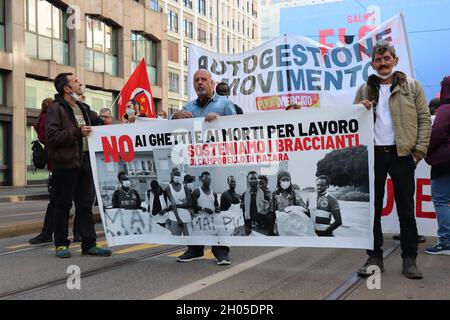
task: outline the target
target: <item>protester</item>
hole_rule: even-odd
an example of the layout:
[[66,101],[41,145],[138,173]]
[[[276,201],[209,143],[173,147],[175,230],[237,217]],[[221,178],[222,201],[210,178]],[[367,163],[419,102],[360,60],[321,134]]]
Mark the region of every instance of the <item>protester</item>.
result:
[[125,123],[134,123],[139,115],[140,105],[136,100],[132,99],[127,102],[125,112],[123,116],[122,117],[122,122]]
[[375,145],[375,205],[374,236],[374,249],[367,251],[369,258],[362,268],[358,269],[359,274],[364,276],[371,275],[369,267],[375,264],[383,273],[384,269],[382,245],[383,245],[383,236],[381,228],[381,214],[387,173],[391,177],[394,187],[394,195],[400,222],[402,258],[402,272],[407,278],[416,279],[421,279],[422,275],[416,265],[418,238],[414,207],[414,201],[415,185],[414,172],[418,163],[426,154],[431,131],[431,120],[424,92],[419,82],[406,76],[403,72],[397,70],[398,59],[396,55],[395,48],[385,41],[379,41],[373,48],[371,65],[376,73],[368,77],[367,83],[362,85],[357,92],[353,103],[361,103],[369,110],[373,110],[375,121],[374,127]]
[[[273,193],[271,199],[271,205],[270,210],[276,214],[282,214],[287,207],[296,206],[298,210],[304,213],[308,216],[307,207],[305,203],[301,197],[299,193],[294,190],[292,182],[290,173],[286,171],[280,170],[277,175],[277,188]],[[278,235],[278,229],[277,224],[275,219],[274,231],[273,231],[275,235]]]
[[[266,214],[262,215],[260,215],[259,223],[260,225],[260,229],[264,234],[269,235],[274,235],[273,229],[274,230],[275,219],[276,219],[274,211],[269,210]],[[272,196],[272,192],[268,189],[268,185],[269,181],[266,175],[259,175],[258,179],[260,188],[264,193],[264,199],[268,201],[269,201],[269,206],[272,201],[271,198]]]
[[[217,194],[210,188],[211,182],[211,177],[209,172],[203,172],[200,177],[202,184],[202,186],[198,188],[194,191],[192,195],[194,206],[195,212],[200,214],[203,213],[210,214],[219,213],[220,209],[219,204],[217,198]],[[228,265],[232,262],[228,259],[229,247],[217,246],[212,246],[212,252],[216,259],[216,263],[219,265]],[[194,246],[190,248],[195,251],[198,250],[197,255],[202,257],[204,253],[204,246]]]
[[145,201],[147,205],[147,210],[150,214],[154,216],[159,214],[161,213],[163,209],[167,208],[167,199],[165,194],[164,191],[156,180],[152,180],[150,184],[150,189],[146,191],[146,196]]
[[[216,89],[216,93],[220,96],[225,96],[228,98],[230,94],[230,92],[228,84],[224,82],[221,82],[217,84]],[[236,104],[234,104],[234,109],[235,107],[236,114],[243,114],[243,110]]]
[[112,200],[112,204],[113,208],[120,208],[130,210],[141,210],[146,211],[146,209],[141,206],[141,199],[139,194],[136,190],[132,188],[130,180],[125,172],[120,171],[117,176],[120,184],[120,188],[113,193]]
[[441,93],[440,98],[441,104],[436,110],[436,116],[433,123],[431,137],[427,155],[425,160],[431,167],[431,194],[437,218],[439,242],[432,247],[426,248],[425,252],[429,254],[442,255],[450,255],[450,76],[446,76],[441,84]]
[[[54,192],[53,182],[52,175],[53,166],[51,161],[47,161],[47,167],[49,174],[48,185],[50,200],[47,207],[44,220],[44,224],[40,234],[33,238],[29,240],[29,243],[34,244],[48,243],[53,241],[54,223],[54,218],[53,209],[55,200],[53,196]],[[47,98],[42,101],[41,107],[41,111],[37,122],[34,127],[38,137],[39,142],[45,146],[46,144],[45,133],[47,110],[51,105],[55,101],[51,98]]]
[[430,115],[435,115],[436,111],[436,109],[438,109],[441,103],[441,99],[439,98],[432,98],[429,103],[429,107]]
[[230,209],[232,205],[239,205],[240,203],[240,199],[239,195],[235,192],[236,186],[236,181],[234,177],[235,176],[229,176],[227,179],[227,184],[229,185],[229,189],[221,194],[220,203],[220,210],[222,211],[226,211]]
[[159,111],[157,114],[157,118],[160,119],[166,119],[167,121],[168,117],[167,113],[163,110]]
[[[216,120],[220,116],[235,115],[236,113],[233,103],[228,99],[215,94],[214,89],[214,82],[209,71],[205,69],[200,69],[195,72],[193,79],[194,87],[197,95],[197,99],[190,102],[184,106],[182,110],[175,113],[172,117],[172,119],[179,119],[204,117],[206,122],[210,122]],[[203,250],[196,249],[195,246],[188,246],[188,248],[184,254],[178,257],[177,261],[183,262],[187,262],[204,258],[200,254]],[[227,250],[223,249],[223,254],[218,255],[220,258],[231,262],[229,255],[229,249]],[[217,249],[216,252],[221,251],[221,249]]]
[[[315,209],[314,221],[315,231],[318,236],[322,236],[333,237],[333,231],[342,225],[342,221],[340,209],[338,200],[335,197],[328,193],[328,189],[330,184],[328,176],[322,175],[317,178],[316,184],[317,192],[317,197],[315,205]],[[335,222],[331,223],[331,218],[333,218]]]
[[247,181],[249,188],[242,194],[241,199],[242,208],[244,219],[246,236],[250,234],[252,230],[258,232],[266,234],[270,234],[272,230],[268,230],[263,223],[266,215],[269,214],[270,198],[266,198],[265,192],[259,187],[258,174],[254,171],[250,171],[247,175]]
[[186,174],[183,179],[183,183],[186,188],[191,192],[192,192],[194,188],[193,184],[194,180],[194,177],[188,174]]
[[87,138],[91,131],[91,123],[95,121],[89,107],[81,102],[80,97],[83,85],[73,73],[61,73],[56,77],[54,82],[57,93],[55,97],[55,102],[48,108],[47,115],[46,139],[50,161],[53,163],[54,195],[55,202],[54,209],[54,236],[57,257],[66,258],[72,256],[69,249],[68,230],[69,211],[74,200],[76,210],[75,214],[78,221],[79,231],[82,238],[81,246],[83,255],[110,256],[112,252],[108,249],[99,248],[96,243],[96,235],[92,210],[94,192],[93,187],[93,180],[88,149]]
[[169,211],[170,229],[173,235],[189,235],[188,224],[193,221],[190,210],[188,210],[193,208],[191,193],[182,183],[180,170],[176,167],[172,169],[170,182],[165,191],[168,200],[168,207],[162,210],[162,215]]
[[99,113],[100,113],[100,117],[103,121],[105,125],[110,125],[113,123],[113,119],[111,111],[109,108],[105,107],[106,108],[102,108]]

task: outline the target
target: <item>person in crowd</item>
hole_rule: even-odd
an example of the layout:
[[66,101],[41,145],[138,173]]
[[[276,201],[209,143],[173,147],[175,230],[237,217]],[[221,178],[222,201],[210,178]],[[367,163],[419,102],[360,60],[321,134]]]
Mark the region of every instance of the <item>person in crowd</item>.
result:
[[227,183],[229,187],[229,189],[221,194],[220,203],[220,210],[222,211],[226,211],[230,209],[232,205],[239,205],[240,203],[240,198],[235,189],[236,189],[236,181],[234,176],[229,176],[227,179]]
[[[214,89],[214,82],[212,79],[211,73],[205,69],[199,69],[194,73],[193,82],[195,91],[197,95],[197,99],[191,101],[186,104],[183,109],[173,114],[172,119],[200,118],[203,117],[206,122],[211,122],[217,119],[221,116],[235,115],[236,113],[233,103],[226,98],[215,94]],[[190,246],[176,261],[187,262],[202,258],[204,257],[199,255],[199,251],[197,251]],[[223,250],[223,254],[219,254],[224,259],[231,262],[228,251]],[[217,250],[222,250],[218,248]]]
[[[333,231],[342,225],[342,220],[339,203],[335,197],[328,193],[328,190],[330,183],[328,176],[324,175],[320,175],[316,181],[317,197],[315,205],[315,213],[314,220],[315,232],[319,236],[333,237]],[[331,223],[331,218],[333,218],[335,222]]]
[[140,105],[136,100],[132,99],[127,102],[125,112],[123,116],[122,117],[122,123],[134,123],[139,115],[140,109]]
[[193,186],[194,181],[194,177],[192,175],[188,174],[186,174],[183,179],[183,183],[186,188],[192,193],[192,192],[194,188],[194,184]]
[[167,112],[166,112],[163,110],[159,111],[157,114],[157,118],[159,119],[163,119],[167,120],[168,118]]
[[173,235],[189,235],[188,228],[188,224],[193,221],[190,210],[188,210],[193,208],[191,193],[182,183],[181,173],[179,169],[175,167],[171,172],[171,180],[165,191],[168,202],[168,207],[162,210],[162,214],[169,212],[170,225],[170,229]]
[[141,206],[141,198],[137,190],[133,189],[131,183],[128,176],[124,171],[120,171],[117,176],[120,184],[120,188],[113,193],[112,200],[112,208],[120,208],[130,210],[140,210],[147,211],[147,209]]
[[258,174],[254,171],[250,171],[247,175],[247,181],[249,188],[242,194],[241,198],[241,202],[244,218],[245,227],[247,236],[253,230],[262,233],[267,233],[262,223],[264,218],[269,212],[270,203],[270,199],[267,199],[265,193],[259,186]]
[[155,216],[161,213],[163,209],[167,208],[167,199],[166,195],[164,191],[156,180],[152,180],[150,184],[150,189],[146,191],[145,201],[147,205],[147,210],[151,215]]
[[87,138],[91,131],[91,123],[96,120],[88,105],[82,103],[80,97],[83,93],[83,85],[73,73],[62,73],[56,76],[54,83],[57,92],[53,105],[47,109],[46,130],[46,139],[49,158],[53,165],[52,176],[54,180],[54,239],[56,250],[56,257],[67,258],[71,256],[68,237],[68,223],[70,210],[73,200],[76,208],[75,215],[78,221],[78,228],[82,239],[81,246],[83,255],[111,256],[111,250],[102,248],[96,244],[96,235],[92,210],[94,197],[93,182]]
[[[51,161],[47,161],[47,167],[49,174],[48,185],[50,200],[47,206],[47,209],[45,215],[43,227],[40,233],[35,237],[28,241],[32,244],[39,244],[44,243],[53,242],[53,238],[54,226],[53,228],[54,218],[53,209],[55,200],[53,196],[54,192],[52,174],[53,166]],[[38,120],[34,127],[38,137],[39,142],[45,146],[46,144],[45,134],[46,122],[47,110],[55,100],[51,98],[47,98],[42,101],[41,107],[41,111],[39,115]]]
[[110,125],[113,123],[113,119],[112,114],[110,109],[106,107],[105,107],[101,109],[99,113],[100,117],[103,121],[105,125]]
[[[220,96],[224,96],[228,98],[230,94],[230,90],[228,84],[224,82],[221,82],[217,84],[216,89],[216,93]],[[243,110],[236,104],[234,104],[234,109],[235,107],[236,114],[243,114]]]
[[439,107],[441,103],[441,99],[436,97],[432,99],[431,99],[429,103],[429,107],[430,115],[435,115],[436,109],[439,108]]
[[397,70],[398,58],[394,47],[384,40],[379,40],[373,48],[371,65],[375,72],[368,79],[357,91],[354,102],[362,104],[374,113],[375,162],[375,211],[374,230],[374,249],[367,251],[368,259],[364,265],[357,272],[363,276],[372,275],[370,266],[376,265],[382,273],[384,271],[383,256],[383,236],[381,226],[381,214],[387,174],[391,177],[394,187],[394,195],[400,222],[400,226],[402,257],[402,272],[407,278],[416,279],[422,279],[422,274],[417,267],[416,262],[418,243],[418,237],[414,206],[415,180],[414,175],[417,164],[426,155],[431,131],[431,119],[423,88],[417,80],[408,77],[402,72]]
[[[274,234],[275,214],[274,212],[269,210],[265,215],[260,215],[259,223],[260,227],[260,229],[264,234],[273,236]],[[264,196],[265,200],[269,201],[269,205],[271,202],[272,192],[268,189],[268,185],[269,181],[266,175],[259,175],[258,179],[259,181],[259,185],[260,189],[264,192]]]
[[[296,192],[292,184],[291,175],[288,171],[280,170],[277,175],[277,188],[273,193],[271,199],[271,204],[270,211],[275,213],[276,218],[276,213],[281,213],[285,211],[285,209],[291,206],[297,206],[309,217],[306,204],[305,203],[298,192]],[[276,235],[278,235],[278,231],[275,218],[274,233]]]
[[425,160],[431,167],[431,194],[437,218],[438,226],[438,235],[439,239],[436,245],[426,248],[425,252],[429,254],[442,255],[450,255],[450,76],[446,76],[441,83],[441,92],[440,96],[441,104],[436,110],[436,116],[433,123],[429,148]]

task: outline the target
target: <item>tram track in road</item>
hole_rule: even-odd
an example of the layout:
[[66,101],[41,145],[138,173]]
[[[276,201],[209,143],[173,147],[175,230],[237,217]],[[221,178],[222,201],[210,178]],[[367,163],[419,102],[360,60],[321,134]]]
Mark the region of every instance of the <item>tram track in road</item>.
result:
[[[360,287],[366,283],[367,277],[360,276],[355,272],[335,289],[322,299],[325,300],[345,300],[351,297]],[[396,243],[383,252],[383,258],[384,262],[391,260],[395,255],[399,253],[400,245],[399,243]]]
[[[144,261],[149,260],[177,252],[186,247],[184,246],[174,246],[176,247],[165,248],[137,257],[131,258],[113,263],[109,265],[93,269],[82,274],[83,279],[121,268],[127,266],[140,262]],[[67,277],[64,277],[26,288],[0,293],[0,300],[14,299],[24,295],[55,287],[67,283]]]

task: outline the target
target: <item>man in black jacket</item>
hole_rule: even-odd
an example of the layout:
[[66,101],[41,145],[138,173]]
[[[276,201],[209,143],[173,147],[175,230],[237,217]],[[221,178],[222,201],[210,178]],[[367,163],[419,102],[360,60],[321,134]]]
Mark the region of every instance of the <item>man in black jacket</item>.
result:
[[70,257],[68,234],[68,224],[70,208],[73,200],[75,205],[79,231],[82,238],[81,246],[83,255],[107,256],[111,255],[111,250],[99,248],[96,243],[96,235],[92,210],[94,192],[93,187],[93,179],[90,164],[87,137],[91,131],[91,125],[97,121],[95,113],[91,112],[89,106],[83,103],[80,98],[83,85],[73,73],[62,73],[56,77],[54,82],[57,93],[53,105],[48,110],[46,132],[47,145],[49,156],[54,165],[53,177],[54,181],[55,202],[54,237],[57,257],[66,258]]

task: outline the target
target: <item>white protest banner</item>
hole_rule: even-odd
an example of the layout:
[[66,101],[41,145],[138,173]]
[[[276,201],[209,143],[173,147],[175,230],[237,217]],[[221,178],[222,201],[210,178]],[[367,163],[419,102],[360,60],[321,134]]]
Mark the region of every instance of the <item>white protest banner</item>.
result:
[[222,117],[212,123],[205,123],[202,118],[170,121],[143,121],[138,123],[95,127],[89,137],[89,147],[96,190],[107,242],[110,246],[137,243],[189,244],[256,246],[293,246],[369,248],[373,245],[373,201],[369,191],[373,183],[372,171],[373,163],[373,115],[360,105],[335,108],[306,108],[296,111],[255,113],[249,119],[246,115]]
[[[194,45],[190,46],[188,73],[188,79],[192,79],[194,72],[200,68],[208,69],[216,82],[225,82],[229,84],[230,90],[229,98],[243,109],[244,113],[249,112],[284,109],[291,104],[298,104],[302,106],[313,107],[328,106],[333,107],[352,104],[357,88],[366,81],[368,77],[373,71],[370,65],[372,49],[377,40],[385,39],[394,45],[399,59],[398,69],[411,76],[413,72],[402,15],[398,15],[377,26],[353,45],[330,48],[306,37],[290,35],[280,36],[269,41],[254,49],[238,54],[229,55],[212,52]],[[188,90],[189,100],[197,98],[192,84]]]

